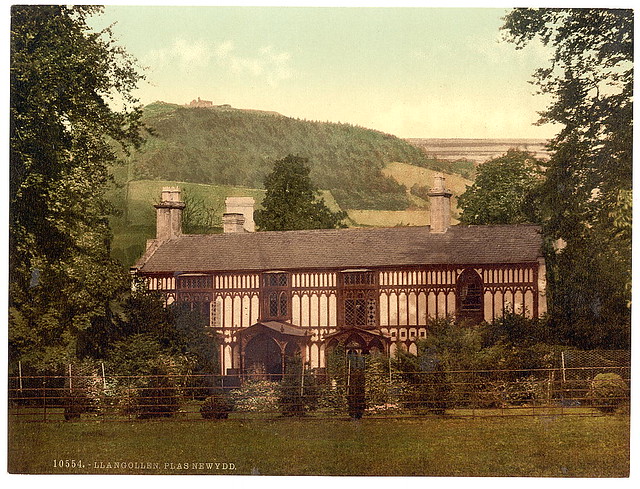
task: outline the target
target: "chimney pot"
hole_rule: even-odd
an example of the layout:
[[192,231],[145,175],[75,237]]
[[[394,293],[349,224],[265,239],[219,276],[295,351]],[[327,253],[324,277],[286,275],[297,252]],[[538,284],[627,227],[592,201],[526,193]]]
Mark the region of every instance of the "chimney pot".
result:
[[244,230],[250,232],[255,232],[254,209],[255,201],[253,197],[227,197],[225,200],[225,214],[240,214],[244,216]]
[[156,239],[162,241],[178,236],[182,235],[182,214],[185,204],[181,199],[181,189],[178,187],[163,187],[161,195],[161,202],[155,205],[157,218]]
[[223,213],[223,233],[242,233],[246,232],[245,227],[245,217],[240,213]]

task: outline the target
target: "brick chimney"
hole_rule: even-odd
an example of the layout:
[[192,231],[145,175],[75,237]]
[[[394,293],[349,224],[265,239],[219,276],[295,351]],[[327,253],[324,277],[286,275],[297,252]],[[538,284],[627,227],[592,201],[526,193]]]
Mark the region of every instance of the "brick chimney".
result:
[[254,211],[255,200],[251,197],[227,197],[225,200],[225,214],[242,214],[244,217],[244,230],[248,232],[255,232]]
[[181,201],[181,190],[177,187],[164,187],[162,190],[161,202],[155,205],[157,218],[156,237],[157,241],[163,241],[182,235],[182,213],[186,203]]
[[436,173],[434,177],[434,186],[429,190],[428,195],[430,199],[430,231],[436,233],[445,233],[450,226],[451,220],[450,198],[452,195],[451,191],[445,188],[445,179],[442,173]]
[[245,218],[243,214],[239,213],[230,213],[228,212],[223,214],[223,233],[242,233],[246,232],[245,227]]

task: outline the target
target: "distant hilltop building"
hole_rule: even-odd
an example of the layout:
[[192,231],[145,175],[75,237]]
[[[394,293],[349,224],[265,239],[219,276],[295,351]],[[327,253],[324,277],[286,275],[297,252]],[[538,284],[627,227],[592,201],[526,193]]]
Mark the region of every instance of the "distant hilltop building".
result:
[[201,100],[199,96],[197,100],[193,100],[188,104],[186,104],[186,106],[191,107],[213,107],[213,102],[211,101],[205,100]]

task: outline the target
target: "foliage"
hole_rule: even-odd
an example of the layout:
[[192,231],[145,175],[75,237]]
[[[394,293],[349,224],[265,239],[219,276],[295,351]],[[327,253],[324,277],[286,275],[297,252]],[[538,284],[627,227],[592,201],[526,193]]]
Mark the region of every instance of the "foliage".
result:
[[427,347],[425,342],[419,342],[417,355],[408,352],[402,348],[397,348],[393,364],[403,387],[401,397],[403,407],[415,413],[422,414],[431,413],[440,415],[444,414],[449,402],[449,393],[451,389],[441,361],[436,351]]
[[278,402],[281,412],[285,416],[302,416],[306,411],[317,409],[318,398],[319,394],[314,375],[307,369],[303,368],[300,356],[287,359],[286,366],[286,371],[279,385],[278,398]]
[[339,346],[325,352],[325,359],[327,378],[327,382],[320,390],[319,406],[330,409],[336,413],[340,413],[345,412],[347,406],[346,402],[348,369],[346,353],[343,347]]
[[[76,337],[98,321],[113,321],[110,304],[127,285],[126,273],[109,255],[110,234],[108,220],[111,208],[103,196],[110,179],[108,167],[117,161],[113,144],[139,144],[140,112],[130,94],[140,77],[132,60],[114,43],[110,30],[95,34],[86,26],[88,17],[102,11],[96,6],[18,5],[12,7],[10,90],[10,217],[9,221],[10,361],[24,360],[49,369],[76,357]],[[117,99],[124,104],[121,112],[110,108]]]
[[548,248],[547,257],[550,311],[556,327],[567,342],[582,348],[628,348],[630,343],[630,315],[631,249],[628,232],[631,215],[631,204],[628,198],[632,187],[633,69],[633,11],[619,9],[515,9],[505,17],[504,28],[508,39],[521,48],[536,39],[553,49],[549,66],[539,68],[533,75],[541,93],[551,95],[551,103],[541,115],[540,123],[558,123],[561,129],[549,145],[551,157],[546,169],[544,181],[535,195],[545,235],[550,243],[561,239],[566,245],[563,250]]
[[227,419],[229,414],[233,409],[233,404],[230,398],[222,389],[213,393],[210,397],[206,398],[200,408],[201,416],[205,419]]
[[136,335],[116,344],[106,364],[110,372],[116,372],[116,381],[111,387],[117,400],[116,407],[123,414],[136,416],[141,419],[155,417],[171,416],[178,411],[185,387],[184,376],[188,374],[190,370],[188,359],[169,355],[162,350],[156,340],[149,335]]
[[533,345],[539,343],[552,343],[555,338],[549,330],[548,317],[534,318],[529,318],[522,314],[516,313],[511,308],[506,308],[501,316],[497,317],[490,323],[484,323],[481,327],[483,340],[483,344],[487,346],[496,344],[500,342],[508,345],[527,346]]
[[222,225],[222,206],[212,206],[208,205],[204,197],[193,193],[183,188],[182,195],[182,199],[185,204],[182,216],[182,229],[184,234],[210,234],[214,232],[218,232]]
[[396,406],[397,396],[392,395],[393,388],[393,384],[389,376],[389,356],[379,353],[371,353],[366,357],[365,370],[365,397],[367,409],[371,411],[384,411]]
[[262,203],[263,208],[255,211],[255,220],[260,230],[276,230],[280,231],[302,229],[330,229],[345,226],[342,222],[346,217],[346,212],[333,212],[328,209],[323,200],[318,198],[318,190],[311,181],[308,159],[290,155],[285,158],[275,162],[273,171],[265,179],[266,195]]
[[272,413],[277,412],[279,407],[278,400],[278,383],[272,381],[259,380],[255,381],[245,381],[239,389],[235,389],[230,392],[230,396],[237,411],[244,412]]
[[365,369],[358,366],[356,366],[349,369],[346,397],[347,401],[347,412],[351,419],[360,419],[363,415],[367,406],[366,399],[366,394]]
[[130,158],[131,174],[133,179],[156,179],[213,184],[238,185],[257,188],[262,184],[273,162],[289,154],[296,154],[308,158],[311,163],[311,177],[320,188],[331,190],[342,208],[402,210],[408,206],[404,188],[389,178],[383,176],[381,171],[388,162],[401,161],[441,171],[447,167],[428,158],[417,148],[397,137],[372,130],[346,124],[299,120],[279,115],[232,109],[210,108],[188,108],[162,103],[155,103],[145,107],[143,120],[154,132],[143,146]]
[[621,406],[629,402],[629,388],[620,375],[613,373],[602,373],[595,376],[591,383],[588,395],[592,402],[594,407],[605,413],[612,413]]
[[135,411],[138,418],[143,419],[158,417],[169,417],[175,414],[179,410],[180,404],[180,392],[175,378],[168,375],[163,365],[157,365],[152,370],[150,377],[146,378],[145,384],[137,388],[135,400]]
[[482,327],[476,325],[458,324],[451,317],[431,318],[427,326],[428,333],[425,339],[418,342],[418,370],[431,369],[437,364],[441,364],[445,370],[470,370],[476,368],[476,355],[481,349],[483,345]]
[[458,205],[462,210],[459,219],[462,224],[517,224],[535,221],[535,210],[526,207],[530,204],[530,195],[534,188],[541,182],[541,161],[534,158],[533,154],[526,151],[511,149],[505,155],[491,160],[483,164],[478,168],[475,182],[458,198]]

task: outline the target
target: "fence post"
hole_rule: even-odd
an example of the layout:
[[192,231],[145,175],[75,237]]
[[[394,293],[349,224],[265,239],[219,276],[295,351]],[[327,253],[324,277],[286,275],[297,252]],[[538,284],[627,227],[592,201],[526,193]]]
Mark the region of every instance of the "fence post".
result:
[[46,379],[43,378],[42,384],[43,386],[42,391],[43,389],[43,396],[42,394],[43,402],[43,421],[47,422],[46,421]]
[[22,380],[22,376],[21,361],[18,362],[19,370],[19,389],[22,396],[23,385]]
[[101,362],[102,375],[103,383],[103,388],[106,392],[106,380],[104,364],[105,363]]
[[302,399],[304,395],[304,371],[305,367],[304,363],[304,359],[301,358],[301,378],[300,395]]
[[68,365],[69,381],[69,390],[71,393],[72,389],[72,369],[71,364]]

